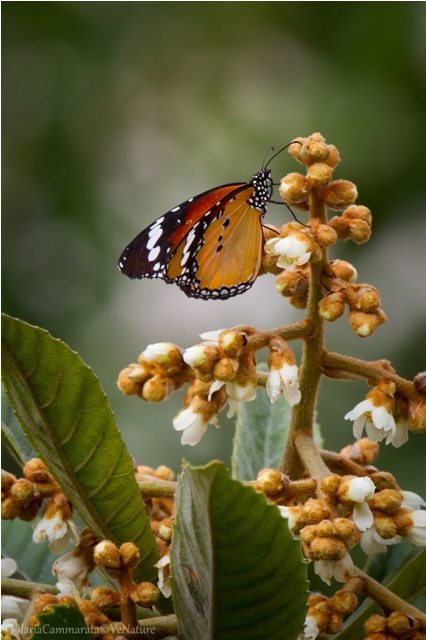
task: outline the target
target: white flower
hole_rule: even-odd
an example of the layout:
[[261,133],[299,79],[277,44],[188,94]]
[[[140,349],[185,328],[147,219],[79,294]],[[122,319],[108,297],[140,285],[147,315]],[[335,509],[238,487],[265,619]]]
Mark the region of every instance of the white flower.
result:
[[277,505],[280,512],[281,517],[288,519],[288,527],[291,532],[296,526],[297,520],[300,513],[300,507],[290,507]]
[[147,361],[153,361],[168,362],[171,353],[178,350],[177,349],[174,344],[163,342],[161,343],[156,343],[148,345],[147,346],[143,353],[143,358]]
[[400,431],[397,435],[395,420],[383,405],[375,406],[370,399],[366,399],[354,407],[354,409],[345,415],[345,419],[354,420],[353,429],[354,436],[357,440],[361,439],[364,426],[369,439],[376,443],[380,442],[387,436],[386,445],[393,441],[394,437],[396,442],[395,446],[400,446]]
[[72,537],[75,545],[79,543],[80,539],[77,527],[72,519],[68,520],[64,520],[59,509],[51,518],[43,517],[35,527],[32,540],[36,543],[42,543],[47,535],[49,542],[49,549],[54,553],[59,555],[65,552]]
[[8,638],[10,639],[15,638],[18,640],[21,638],[19,625],[17,620],[12,618],[5,618],[1,624],[1,637]]
[[205,345],[199,344],[189,348],[185,350],[183,356],[184,362],[193,367],[198,364],[207,360],[205,349]]
[[234,380],[226,384],[226,392],[229,397],[235,400],[240,401],[253,401],[256,397],[256,384],[250,381],[243,387]]
[[29,606],[29,601],[25,599],[20,598],[13,596],[5,595],[1,597],[1,611],[2,617],[7,618],[11,618],[15,619],[19,622],[22,623]]
[[401,537],[397,535],[389,539],[383,539],[377,532],[373,526],[361,534],[360,546],[364,552],[368,555],[376,553],[382,553],[387,551],[387,547],[398,543],[401,541]]
[[325,582],[330,585],[331,577],[334,577],[337,582],[345,582],[352,576],[353,562],[350,555],[347,551],[341,560],[318,560],[314,562],[314,569],[316,574]]
[[54,563],[52,569],[52,573],[57,576],[59,580],[68,579],[73,582],[77,589],[83,589],[89,585],[89,581],[88,577],[91,569],[85,564],[84,559],[80,556],[76,556],[73,551],[60,556]]
[[158,570],[158,587],[163,594],[166,598],[170,597],[171,593],[170,574],[170,555],[166,555],[161,558],[159,562],[154,565]]
[[295,269],[298,266],[305,264],[309,259],[311,255],[311,251],[309,251],[309,242],[307,238],[305,241],[293,236],[288,236],[285,238],[273,238],[265,243],[265,252],[274,254],[280,256],[277,262],[278,267],[291,271]]
[[57,582],[56,586],[59,591],[57,595],[57,599],[67,596],[71,597],[75,599],[77,603],[83,600],[82,599],[77,588],[71,580],[65,577],[58,582]]
[[209,424],[214,424],[218,429],[219,427],[216,416],[215,416],[206,422],[201,414],[193,411],[191,407],[188,407],[177,414],[177,415],[173,420],[173,428],[178,431],[183,431],[181,439],[181,444],[183,445],[188,444],[192,446],[196,445],[201,440],[207,429]]
[[403,419],[399,419],[395,421],[396,431],[393,437],[391,442],[394,447],[398,448],[404,444],[408,441],[408,436],[409,426],[407,422]]
[[266,384],[266,390],[272,403],[274,403],[282,393],[290,406],[298,404],[301,398],[298,381],[298,369],[297,365],[289,365],[288,363],[284,363],[280,370],[272,369],[269,374]]
[[345,494],[346,498],[354,502],[353,516],[353,520],[356,525],[361,531],[365,531],[374,525],[374,518],[371,510],[366,501],[374,498],[375,486],[371,479],[367,477],[358,477],[347,481],[348,489]]
[[409,529],[406,538],[411,542],[416,545],[421,546],[426,546],[426,511],[417,510],[412,512],[410,516],[414,526]]
[[315,640],[319,633],[319,630],[317,620],[314,616],[307,615],[305,621],[304,625],[305,627],[303,632],[298,636],[297,640]]
[[401,506],[402,507],[410,509],[413,511],[420,510],[420,506],[426,506],[426,502],[422,497],[415,493],[410,491],[399,491],[402,495],[403,499]]
[[7,578],[12,576],[16,571],[18,567],[17,568],[17,564],[15,560],[11,558],[1,558],[1,577]]

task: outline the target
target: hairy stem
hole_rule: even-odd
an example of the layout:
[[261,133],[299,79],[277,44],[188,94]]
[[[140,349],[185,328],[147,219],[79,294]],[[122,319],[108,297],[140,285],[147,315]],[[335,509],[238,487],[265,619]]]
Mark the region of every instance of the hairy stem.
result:
[[300,430],[295,434],[294,441],[294,445],[301,460],[305,468],[313,478],[320,479],[330,475],[330,471],[323,461],[322,457],[313,440],[311,431]]
[[30,599],[34,591],[49,593],[55,595],[59,593],[58,589],[52,585],[43,584],[8,578],[1,578],[1,589],[3,595],[9,595],[26,599]]
[[169,499],[174,498],[177,482],[167,481],[147,475],[138,474],[139,481],[138,482],[138,486],[141,493],[144,498],[162,498]]
[[[295,436],[302,429],[312,434],[313,430],[315,405],[322,372],[320,367],[324,344],[324,320],[319,316],[318,305],[323,296],[323,292],[320,279],[325,265],[328,261],[328,255],[327,250],[323,248],[321,261],[310,263],[310,285],[306,319],[314,327],[314,331],[305,339],[300,375],[299,385],[302,398],[298,405],[293,407],[289,434],[279,470],[291,477],[298,477],[302,471],[299,456],[295,448]],[[324,223],[326,222],[326,212],[324,202],[313,188],[310,195],[310,219]]]
[[426,615],[419,610],[404,601],[390,591],[358,568],[354,567],[354,573],[363,579],[365,584],[363,591],[380,605],[386,613],[389,611],[400,611],[408,616],[412,616],[421,622],[426,631]]
[[260,349],[268,345],[271,338],[277,336],[278,336],[287,341],[304,338],[306,338],[314,331],[314,326],[310,320],[307,318],[293,325],[289,325],[269,330],[259,331],[248,338],[248,347],[252,350]]
[[138,621],[138,628],[136,632],[137,633],[129,634],[128,629],[123,623],[110,624],[111,632],[115,635],[122,635],[126,637],[140,638],[150,638],[159,639],[177,635],[177,620],[175,615],[169,615],[146,620],[146,619]]

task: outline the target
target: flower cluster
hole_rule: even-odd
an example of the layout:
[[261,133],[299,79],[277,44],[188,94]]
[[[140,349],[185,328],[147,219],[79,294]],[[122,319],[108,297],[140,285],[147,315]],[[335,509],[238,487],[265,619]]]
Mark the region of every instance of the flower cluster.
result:
[[308,598],[308,611],[305,622],[305,628],[302,634],[301,633],[297,640],[314,640],[321,633],[332,635],[338,633],[342,630],[344,617],[352,613],[356,608],[358,604],[358,600],[355,594],[343,588],[335,593],[333,597],[329,598],[323,595],[311,593]]
[[336,320],[343,315],[346,303],[349,308],[348,320],[351,327],[359,337],[367,337],[373,334],[377,327],[386,321],[386,316],[380,306],[380,296],[378,291],[372,285],[348,283],[337,278],[333,282],[330,292],[321,300],[319,307],[319,313],[324,320],[332,322]]
[[131,364],[120,372],[117,382],[119,389],[126,395],[136,395],[146,401],[151,402],[159,402],[168,399],[175,390],[181,388],[185,382],[191,378],[190,370],[183,360],[181,350],[171,343],[164,342],[149,345],[140,355],[137,364]]
[[424,627],[418,619],[407,615],[401,611],[394,611],[386,618],[376,614],[371,615],[365,622],[363,626],[366,633],[365,640],[378,640],[382,639],[391,640],[424,640],[426,636],[424,632]]
[[18,518],[25,521],[30,521],[35,518],[39,510],[44,499],[52,496],[55,492],[59,490],[59,485],[46,468],[43,462],[39,458],[34,458],[26,463],[23,470],[25,478],[17,479],[14,475],[6,471],[2,470],[1,475],[2,482],[1,483],[2,519],[11,520]]

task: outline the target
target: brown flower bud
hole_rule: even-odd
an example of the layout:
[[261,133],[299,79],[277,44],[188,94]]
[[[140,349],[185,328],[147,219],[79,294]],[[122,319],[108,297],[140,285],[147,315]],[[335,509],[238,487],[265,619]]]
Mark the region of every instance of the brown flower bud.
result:
[[345,210],[343,215],[347,219],[356,219],[365,221],[370,227],[372,223],[372,216],[371,212],[367,207],[360,205],[352,205]]
[[386,632],[386,619],[376,614],[372,614],[364,623],[364,628],[367,634],[378,633],[382,633]]
[[223,350],[224,355],[231,358],[235,357],[239,355],[242,349],[247,343],[247,338],[242,334],[238,332],[231,330],[225,330],[220,333],[218,342],[219,348]]
[[175,477],[173,470],[164,465],[159,465],[153,474],[156,477],[165,480],[169,481],[173,481]]
[[376,512],[374,519],[374,523],[377,533],[384,539],[390,539],[394,537],[397,533],[397,528],[392,518],[383,513]]
[[398,491],[391,489],[385,489],[375,494],[369,504],[372,509],[378,509],[383,511],[387,513],[392,512],[398,509],[402,502],[402,496]]
[[121,558],[120,551],[114,543],[108,540],[102,540],[94,549],[94,562],[108,571],[121,569]]
[[103,586],[99,586],[92,590],[90,594],[91,601],[97,608],[102,609],[107,609],[114,608],[120,606],[121,600],[121,596],[119,592],[115,592],[108,588]]
[[425,395],[426,395],[426,372],[421,372],[415,376],[413,381],[416,389],[420,394]]
[[337,241],[337,233],[332,227],[327,224],[319,224],[311,228],[315,239],[321,247],[329,247]]
[[343,590],[339,590],[330,600],[330,604],[334,610],[344,616],[345,616],[351,613],[356,609],[358,605],[358,601],[357,596],[353,593]]
[[337,149],[334,145],[330,144],[332,145],[328,145],[329,153],[328,157],[325,159],[326,165],[327,163],[330,167],[334,168],[339,164],[340,160],[340,155]]
[[41,497],[50,497],[54,492],[59,490],[59,486],[57,482],[47,469],[41,459],[37,458],[33,458],[25,464],[23,469],[25,477],[36,486]]
[[305,504],[303,510],[304,514],[304,518],[307,524],[313,524],[320,523],[328,515],[328,511],[320,501],[315,499],[309,499]]
[[415,400],[415,401],[410,402],[408,412],[408,421],[411,431],[418,433],[424,433],[426,430],[426,403]]
[[140,395],[142,387],[140,383],[135,379],[129,376],[137,367],[136,365],[132,365],[120,371],[117,381],[117,385],[121,392],[126,395]]
[[359,535],[359,531],[354,522],[346,518],[334,518],[333,523],[334,529],[336,534],[344,540],[347,540],[355,535]]
[[138,549],[134,543],[128,542],[121,545],[119,550],[122,564],[126,566],[131,568],[136,567],[139,562],[140,558],[140,554]]
[[342,316],[344,312],[345,308],[346,297],[344,291],[340,291],[336,292],[331,292],[324,297],[321,301],[319,305],[319,314],[324,320],[332,322],[336,320]]
[[337,613],[332,612],[329,618],[329,622],[327,626],[327,633],[331,634],[335,634],[340,632],[343,628],[343,620],[341,615]]
[[391,489],[398,488],[396,481],[394,477],[391,473],[387,472],[378,472],[376,468],[372,466],[364,467],[364,469],[367,473],[373,482],[377,490],[380,491],[384,489]]
[[316,525],[306,525],[300,532],[300,536],[303,542],[308,546],[310,545],[312,541],[316,538]]
[[371,287],[362,287],[357,293],[356,308],[366,313],[370,313],[374,312],[379,308],[380,304],[380,297],[379,292],[375,289]]
[[4,520],[12,520],[20,515],[21,508],[14,500],[11,496],[10,496],[2,500],[1,505],[1,518]]
[[130,594],[130,596],[135,603],[142,607],[147,608],[151,608],[158,602],[160,595],[159,589],[152,584],[148,582],[143,582],[137,585],[136,585],[134,590]]
[[358,244],[360,244],[368,241],[371,235],[371,228],[366,221],[362,220],[354,219],[356,220],[350,220],[348,226],[348,237],[352,240]]
[[17,478],[12,474],[2,469],[1,472],[1,483],[2,499],[8,496],[11,488],[16,481],[17,483]]
[[321,480],[321,487],[325,494],[331,496],[336,494],[339,488],[340,484],[340,477],[334,474],[330,474],[332,475],[327,476]]
[[356,444],[360,450],[363,458],[362,463],[365,464],[369,464],[374,461],[377,457],[379,453],[379,444],[372,441],[367,438],[362,438],[364,439],[358,440]]
[[310,543],[309,553],[309,557],[314,560],[340,560],[347,552],[345,544],[341,541],[335,538],[327,538],[317,537]]
[[301,310],[307,308],[308,297],[307,294],[306,295],[302,295],[290,296],[289,299],[290,304],[295,308]]
[[288,149],[288,153],[295,157],[299,162],[304,163],[306,162],[302,159],[302,155],[301,152],[304,147],[304,145],[308,139],[306,138],[301,137],[297,137],[289,147]]
[[218,361],[214,367],[213,371],[214,379],[227,382],[234,380],[235,376],[238,369],[238,361],[232,358],[225,356]]
[[150,373],[144,366],[132,364],[128,367],[132,370],[129,374],[129,378],[137,382],[142,385],[151,377]]
[[267,495],[273,495],[279,491],[281,491],[285,485],[288,485],[288,480],[285,475],[274,469],[262,469],[257,475],[257,482],[260,489],[262,491]]
[[41,595],[34,601],[34,613],[38,614],[39,613],[47,612],[52,610],[51,607],[58,604],[58,599],[55,595],[46,593]]
[[337,237],[341,240],[347,240],[349,237],[349,221],[342,216],[335,216],[328,221],[328,225],[336,231]]
[[337,277],[346,282],[351,283],[355,282],[357,278],[357,272],[355,268],[348,261],[338,259],[331,262],[332,267],[334,272]]
[[354,203],[358,195],[357,188],[352,182],[345,180],[337,180],[332,182],[321,190],[321,194],[325,201],[327,207],[333,210],[342,210]]
[[90,601],[82,599],[79,603],[78,606],[80,610],[84,617],[86,625],[90,628],[94,627],[98,627],[104,624],[108,624],[108,617],[104,614]]
[[411,624],[410,620],[407,615],[399,611],[394,611],[388,616],[387,621],[387,626],[388,630],[397,635],[401,635],[401,634],[410,630],[411,628]]
[[379,325],[379,320],[377,315],[373,313],[365,313],[361,311],[352,310],[348,315],[348,320],[351,327],[359,337],[367,337],[373,334]]
[[309,183],[312,187],[321,187],[327,185],[330,181],[332,177],[333,169],[328,165],[323,162],[316,162],[310,165],[308,169],[307,175]]
[[334,528],[332,523],[328,520],[321,520],[316,527],[316,535],[317,537],[326,538],[332,537],[334,534]]
[[175,389],[173,382],[164,376],[164,374],[159,373],[154,376],[143,385],[142,393],[142,397],[145,401],[152,402],[158,402],[166,400]]
[[163,540],[167,542],[170,542],[172,538],[172,526],[174,521],[174,517],[170,517],[164,519],[161,524],[158,531],[158,536]]
[[283,199],[290,204],[306,203],[309,197],[310,185],[306,177],[298,173],[290,173],[280,180],[279,192]]
[[35,495],[35,489],[33,484],[29,481],[25,479],[18,479],[12,486],[10,490],[10,494],[13,498],[16,503],[22,507],[27,506],[33,499]]
[[292,296],[301,296],[305,297],[307,295],[309,287],[309,278],[303,269],[296,269],[293,271],[286,270],[282,271],[276,281],[276,290],[282,295],[287,297]]

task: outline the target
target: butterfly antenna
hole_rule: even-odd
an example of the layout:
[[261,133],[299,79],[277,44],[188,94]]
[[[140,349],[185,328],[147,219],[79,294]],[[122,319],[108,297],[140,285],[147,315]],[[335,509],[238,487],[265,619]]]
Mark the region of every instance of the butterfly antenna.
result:
[[267,157],[267,156],[271,150],[274,151],[274,147],[272,146],[270,146],[267,150],[263,159],[262,165],[262,169],[264,168],[264,164]]
[[[284,150],[286,149],[293,144],[296,143],[303,144],[299,141],[295,140],[285,146],[272,156],[268,161],[268,162],[264,168],[266,169],[272,160],[277,156]],[[267,154],[271,148],[272,148],[273,151],[273,148],[274,147],[269,147]]]

